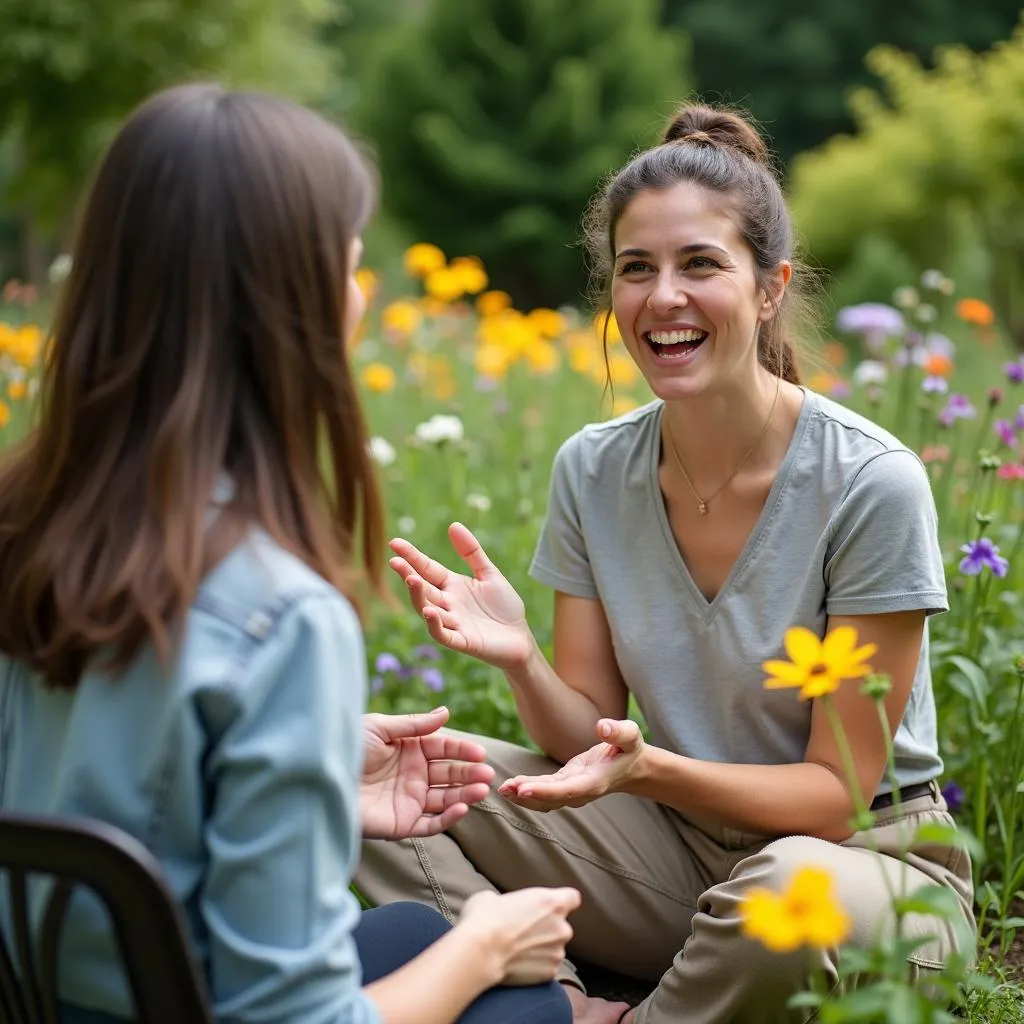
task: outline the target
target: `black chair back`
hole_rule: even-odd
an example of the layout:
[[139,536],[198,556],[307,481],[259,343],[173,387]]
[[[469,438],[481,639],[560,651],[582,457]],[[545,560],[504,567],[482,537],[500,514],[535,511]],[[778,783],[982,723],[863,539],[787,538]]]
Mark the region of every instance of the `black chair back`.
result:
[[[0,1020],[5,1024],[59,1024],[58,964],[60,943],[66,912],[74,890],[80,886],[93,891],[106,906],[135,1002],[135,1017],[146,1024],[212,1024],[205,983],[193,956],[182,918],[157,861],[142,844],[119,830],[100,822],[0,813],[0,872],[5,878],[12,935],[5,936],[0,928]],[[53,879],[35,937],[30,924],[28,881],[34,875]]]

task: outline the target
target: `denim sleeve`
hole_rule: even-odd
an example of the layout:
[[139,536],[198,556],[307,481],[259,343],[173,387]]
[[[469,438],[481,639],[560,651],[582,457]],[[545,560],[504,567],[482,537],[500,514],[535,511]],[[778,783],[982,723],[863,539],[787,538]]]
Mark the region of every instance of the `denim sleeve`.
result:
[[200,893],[200,909],[208,932],[210,981],[216,1021],[243,1024],[380,1024],[377,1008],[361,993],[361,971],[352,935],[361,911],[349,888],[359,848],[358,788],[362,764],[361,718],[366,690],[364,647],[358,623],[349,605],[336,593],[323,593],[297,600],[281,614],[266,638],[252,648],[237,683],[231,721],[216,740],[205,769],[211,801],[205,830],[210,865]]

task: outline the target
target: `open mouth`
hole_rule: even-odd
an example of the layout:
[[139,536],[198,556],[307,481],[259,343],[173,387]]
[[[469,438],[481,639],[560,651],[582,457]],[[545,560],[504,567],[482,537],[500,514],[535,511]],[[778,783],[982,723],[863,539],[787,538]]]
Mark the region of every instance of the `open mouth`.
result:
[[708,336],[708,332],[695,329],[656,331],[645,332],[643,336],[649,347],[656,356],[663,359],[683,359],[691,355],[701,346]]

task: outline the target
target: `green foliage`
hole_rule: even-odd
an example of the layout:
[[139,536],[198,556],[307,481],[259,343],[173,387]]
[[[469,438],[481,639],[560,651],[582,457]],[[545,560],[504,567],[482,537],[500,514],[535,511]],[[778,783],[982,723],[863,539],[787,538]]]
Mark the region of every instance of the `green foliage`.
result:
[[375,140],[385,181],[384,204],[422,238],[438,244],[450,255],[474,254],[484,258],[494,282],[524,302],[556,304],[577,297],[583,283],[582,257],[575,245],[581,211],[601,178],[622,163],[638,145],[647,144],[683,94],[688,53],[681,36],[658,26],[656,0],[589,0],[584,5],[568,0],[438,0],[423,20],[402,25],[387,37],[373,61],[375,71],[357,115],[363,130]]
[[1020,13],[1020,0],[988,0],[983,4],[965,4],[960,0],[862,0],[858,3],[823,3],[818,0],[792,0],[785,4],[767,4],[752,0],[665,0],[665,20],[686,30],[693,40],[694,70],[699,88],[709,95],[721,95],[733,102],[745,104],[769,129],[781,156],[787,161],[801,151],[819,145],[831,135],[851,129],[844,96],[851,87],[869,85],[870,77],[864,66],[865,55],[876,45],[887,44],[926,59],[936,47],[956,43],[980,50],[1009,35]]
[[49,226],[58,223],[115,122],[150,92],[185,78],[210,76],[233,84],[266,86],[304,100],[314,98],[326,88],[331,76],[330,56],[312,37],[318,25],[328,17],[338,0],[65,0],[5,0],[0,6],[0,123],[14,130],[19,159],[6,197],[28,210],[33,220]]
[[884,83],[885,96],[863,89],[850,99],[858,134],[837,137],[818,151],[801,157],[793,168],[793,201],[796,218],[815,258],[836,270],[851,261],[865,232],[883,234],[926,267],[948,261],[959,221],[967,220],[989,256],[987,284],[1001,320],[1019,347],[1024,347],[1024,106],[1024,25],[1009,40],[981,56],[957,46],[940,52],[936,69],[928,71],[913,57],[885,47],[871,52],[868,64]]

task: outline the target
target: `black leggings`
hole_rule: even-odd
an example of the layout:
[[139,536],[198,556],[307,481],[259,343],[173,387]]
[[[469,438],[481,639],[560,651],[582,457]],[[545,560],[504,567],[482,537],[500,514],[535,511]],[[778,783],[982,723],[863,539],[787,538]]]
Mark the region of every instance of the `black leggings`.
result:
[[[409,902],[398,902],[364,912],[354,936],[362,966],[364,984],[369,984],[395,971],[429,947],[452,927],[442,915],[427,906]],[[459,1024],[571,1024],[572,1016],[570,1004],[561,984],[552,981],[546,984],[526,987],[499,987],[490,989],[477,998],[458,1019]]]

